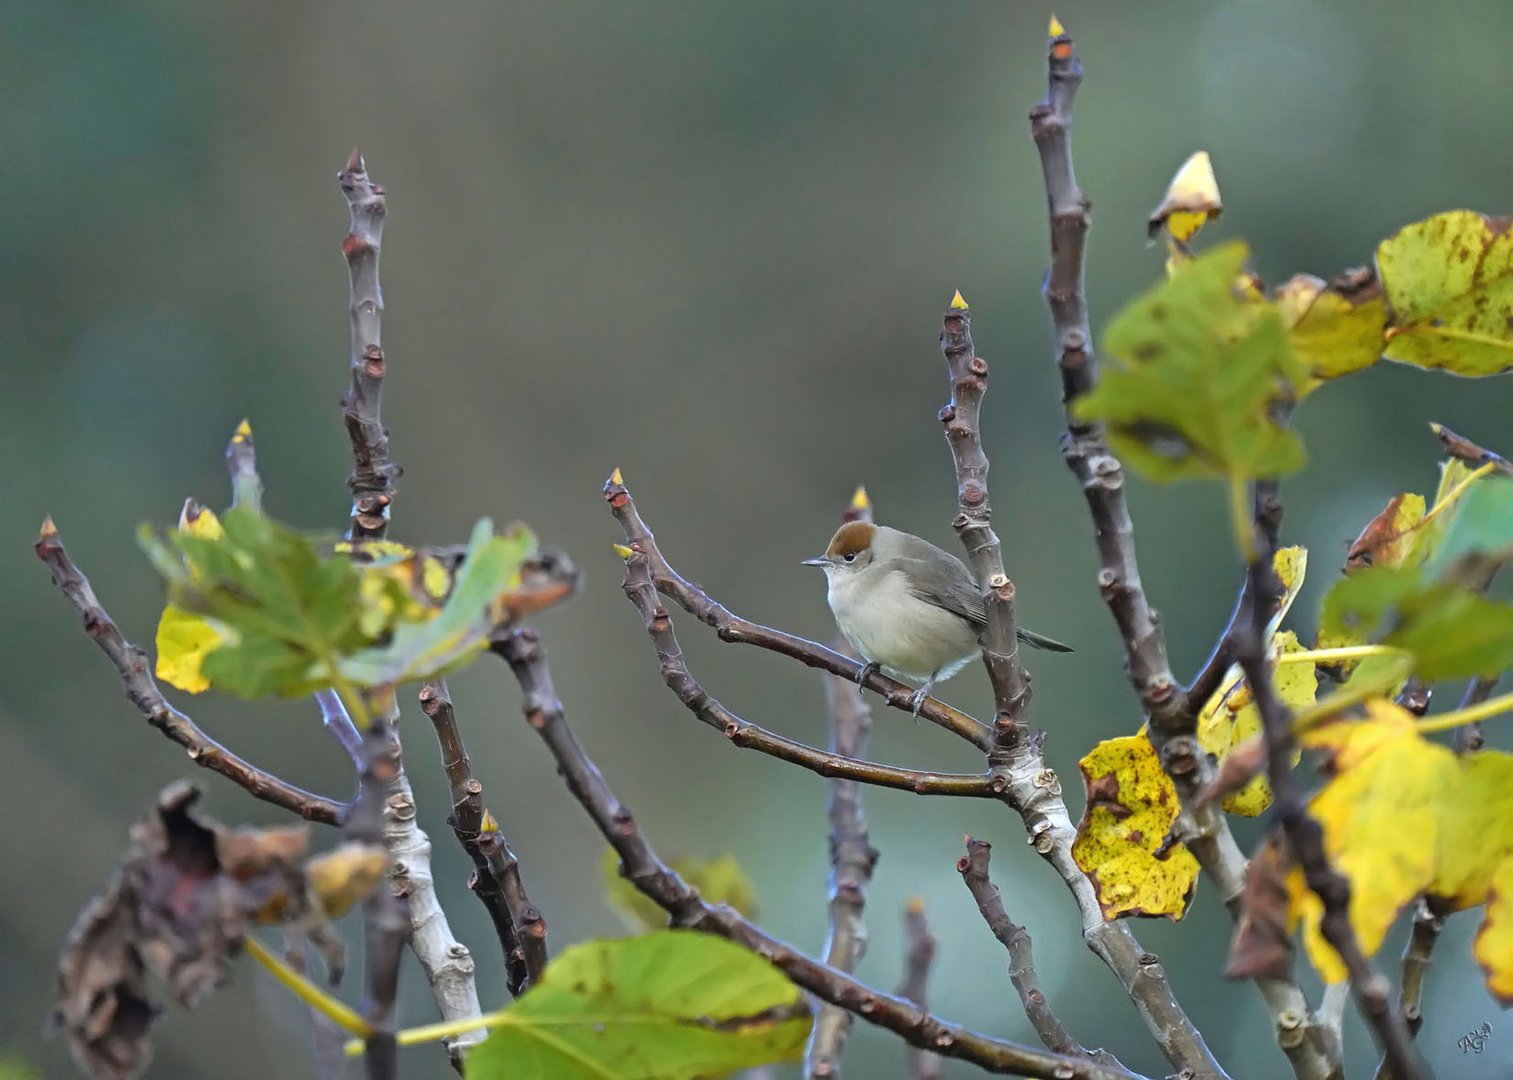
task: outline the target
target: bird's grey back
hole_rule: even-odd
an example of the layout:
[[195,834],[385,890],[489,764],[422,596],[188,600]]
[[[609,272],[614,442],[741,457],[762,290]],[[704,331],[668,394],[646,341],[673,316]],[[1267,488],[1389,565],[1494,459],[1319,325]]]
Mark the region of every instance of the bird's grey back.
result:
[[874,563],[886,563],[896,559],[912,563],[910,576],[917,596],[955,613],[979,626],[985,625],[986,617],[979,585],[966,565],[957,557],[922,538],[885,526],[877,526],[872,542]]

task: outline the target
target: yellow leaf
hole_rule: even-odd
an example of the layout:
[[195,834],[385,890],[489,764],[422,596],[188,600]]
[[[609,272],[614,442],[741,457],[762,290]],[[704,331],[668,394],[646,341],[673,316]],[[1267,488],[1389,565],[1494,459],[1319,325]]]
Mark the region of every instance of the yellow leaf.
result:
[[174,687],[192,694],[199,694],[209,688],[210,682],[201,671],[204,658],[225,642],[220,632],[205,618],[185,611],[173,603],[167,603],[161,615],[156,634],[156,676]]
[[1265,634],[1267,639],[1275,635],[1281,622],[1303,587],[1307,569],[1307,549],[1299,544],[1278,549],[1273,556],[1273,568],[1284,588],[1284,592],[1268,623]]
[[[1197,733],[1201,747],[1222,761],[1236,748],[1262,732],[1262,719],[1239,666],[1234,666],[1200,713]],[[1268,644],[1268,657],[1272,666],[1274,687],[1282,701],[1295,711],[1314,703],[1317,692],[1317,676],[1311,663],[1278,664],[1281,654],[1305,651],[1292,631],[1282,631]],[[1265,775],[1256,775],[1238,790],[1225,797],[1223,807],[1227,812],[1248,817],[1260,816],[1270,805],[1273,797]]]
[[1328,381],[1373,365],[1383,352],[1388,314],[1380,285],[1370,271],[1355,271],[1327,283],[1309,274],[1296,275],[1277,290],[1274,297],[1282,312],[1295,353],[1306,364],[1316,379]]
[[[1459,766],[1452,752],[1417,735],[1412,714],[1383,698],[1367,701],[1367,718],[1318,726],[1303,735],[1304,745],[1329,752],[1328,781],[1310,802],[1310,812],[1323,828],[1325,852],[1334,868],[1350,880],[1350,922],[1364,955],[1372,956],[1402,907],[1424,892],[1436,872],[1442,798],[1456,781]],[[1293,915],[1304,920],[1305,946],[1325,981],[1337,981],[1344,976],[1343,965],[1317,929],[1321,907],[1311,892],[1294,895]]]
[[1155,854],[1179,814],[1178,797],[1143,729],[1135,735],[1105,740],[1094,747],[1080,762],[1087,791],[1087,804],[1072,851],[1077,864],[1091,879],[1106,919],[1132,915],[1183,918],[1191,903],[1199,870],[1196,860],[1183,844],[1175,843],[1158,859]]
[[343,844],[324,855],[310,860],[306,865],[306,877],[326,916],[332,919],[340,918],[369,895],[382,879],[388,865],[387,851],[383,846],[352,843]]
[[1459,210],[1439,214],[1404,228],[1378,245],[1375,262],[1393,314],[1384,353],[1388,359],[1468,376],[1486,376],[1513,368],[1513,236],[1508,218],[1490,219],[1473,211]]
[[1451,910],[1461,910],[1485,903],[1499,867],[1513,859],[1513,755],[1497,750],[1485,750],[1462,759],[1459,780],[1446,795],[1441,818],[1440,865],[1427,892],[1446,901]]
[[[156,634],[156,676],[174,687],[192,694],[199,694],[209,688],[210,683],[201,670],[204,658],[221,645],[225,639],[218,629],[203,617],[189,612],[169,602],[161,614]],[[224,529],[214,512],[189,499],[184,503],[179,522],[179,529],[207,540],[218,540],[224,536]]]
[[1176,173],[1162,201],[1152,212],[1148,220],[1148,231],[1151,238],[1155,238],[1164,224],[1174,241],[1183,248],[1206,223],[1219,217],[1222,212],[1222,205],[1209,154],[1205,151],[1199,151],[1191,156]]
[[1492,882],[1492,894],[1487,906],[1485,919],[1474,940],[1473,953],[1485,972],[1488,988],[1505,1009],[1513,1004],[1513,861],[1504,861]]

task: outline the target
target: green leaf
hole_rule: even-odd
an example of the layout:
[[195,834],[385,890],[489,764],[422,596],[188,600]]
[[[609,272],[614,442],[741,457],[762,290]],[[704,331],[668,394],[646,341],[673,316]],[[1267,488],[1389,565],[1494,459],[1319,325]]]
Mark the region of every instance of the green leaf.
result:
[[490,1037],[471,1052],[465,1065],[468,1080],[690,1080],[797,1058],[812,1024],[807,1012],[791,1015],[802,1004],[799,989],[760,956],[723,939],[684,930],[664,930],[630,939],[590,941],[567,949],[549,965],[540,983],[501,1013]]
[[1111,321],[1102,347],[1109,361],[1098,386],[1074,405],[1080,419],[1106,421],[1112,445],[1140,472],[1160,482],[1191,476],[1223,478],[1234,486],[1251,477],[1280,475],[1300,468],[1305,458],[1298,436],[1275,422],[1270,409],[1287,384],[1300,382],[1308,373],[1290,349],[1280,312],[1275,305],[1247,301],[1236,289],[1248,249],[1239,241],[1221,245],[1180,270],[1175,277],[1130,304]]
[[[727,904],[748,919],[757,917],[758,902],[755,889],[734,855],[727,853],[710,860],[682,857],[671,860],[671,868],[687,883],[697,889],[703,898],[712,904]],[[620,861],[613,849],[606,847],[600,865],[608,902],[632,932],[662,929],[668,925],[668,917],[665,911],[642,893],[619,873]]]
[[497,607],[519,583],[521,566],[525,558],[535,550],[536,540],[529,530],[517,524],[504,536],[493,536],[491,521],[484,518],[475,526],[462,564],[447,601],[435,617],[425,622],[399,622],[387,645],[365,650],[345,660],[340,667],[345,677],[360,686],[383,686],[435,677],[456,668],[484,649],[489,633],[503,613]]
[[1501,554],[1513,547],[1513,479],[1497,476],[1489,476],[1471,483],[1460,500],[1427,564],[1432,573],[1451,566],[1471,552]]
[[1467,376],[1488,376],[1513,369],[1513,235],[1508,218],[1491,219],[1470,210],[1444,212],[1404,228],[1378,245],[1375,262],[1392,312],[1384,354],[1388,359]]

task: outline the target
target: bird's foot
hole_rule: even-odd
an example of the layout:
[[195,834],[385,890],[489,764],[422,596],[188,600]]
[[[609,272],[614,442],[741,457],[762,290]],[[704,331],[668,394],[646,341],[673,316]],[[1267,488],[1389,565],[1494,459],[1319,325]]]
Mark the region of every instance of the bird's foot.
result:
[[881,672],[881,665],[875,662],[868,662],[863,664],[859,669],[856,675],[856,682],[859,687],[864,685],[870,677]]
[[916,721],[918,721],[920,712],[924,703],[929,697],[930,686],[918,688],[908,699],[908,702],[911,707],[911,712]]

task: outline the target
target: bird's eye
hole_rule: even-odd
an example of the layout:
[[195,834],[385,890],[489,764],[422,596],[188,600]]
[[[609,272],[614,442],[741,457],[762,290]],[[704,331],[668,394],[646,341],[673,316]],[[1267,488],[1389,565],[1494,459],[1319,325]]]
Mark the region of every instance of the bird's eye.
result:
[[855,551],[844,555],[844,560],[849,563],[854,562],[856,555]]

